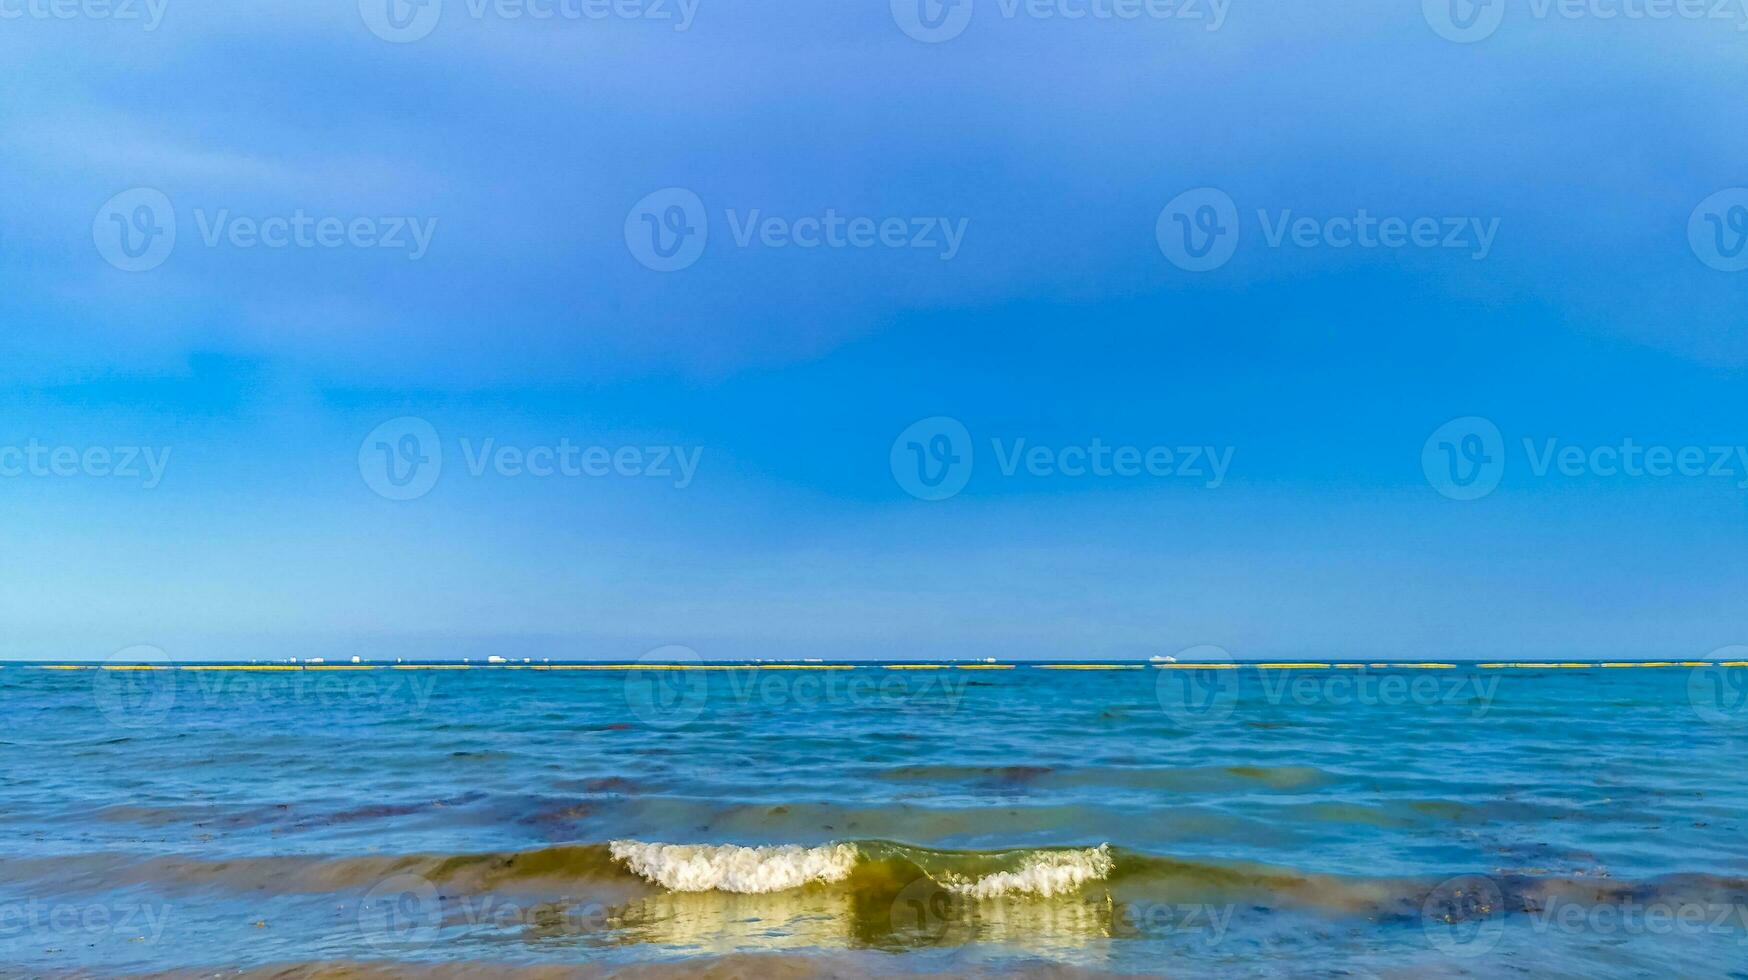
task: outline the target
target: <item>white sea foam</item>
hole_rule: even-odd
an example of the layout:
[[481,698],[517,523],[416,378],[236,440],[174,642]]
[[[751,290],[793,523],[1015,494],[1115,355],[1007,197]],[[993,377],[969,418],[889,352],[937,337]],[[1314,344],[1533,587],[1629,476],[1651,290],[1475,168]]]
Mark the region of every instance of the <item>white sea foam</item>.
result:
[[[852,844],[744,846],[734,845],[685,845],[616,840],[609,842],[610,855],[641,877],[676,892],[716,891],[747,894],[782,892],[816,882],[828,883],[846,880],[863,854]],[[1106,878],[1115,867],[1109,844],[1094,848],[1040,851],[1026,854],[1013,869],[972,877],[952,872],[934,873],[941,885],[950,891],[980,899],[1008,896],[1049,897],[1071,893],[1090,882]]]
[[1109,845],[1103,844],[1096,848],[1038,852],[1027,856],[1016,870],[993,873],[973,879],[958,875],[947,875],[942,883],[949,890],[975,898],[991,898],[1009,895],[1026,895],[1050,897],[1075,891],[1088,882],[1108,877],[1114,866]]
[[777,892],[797,888],[812,882],[838,882],[849,876],[860,854],[852,844],[832,844],[809,848],[797,845],[762,846],[661,844],[617,839],[608,843],[612,858],[623,862],[636,874],[676,892],[718,891],[749,894]]

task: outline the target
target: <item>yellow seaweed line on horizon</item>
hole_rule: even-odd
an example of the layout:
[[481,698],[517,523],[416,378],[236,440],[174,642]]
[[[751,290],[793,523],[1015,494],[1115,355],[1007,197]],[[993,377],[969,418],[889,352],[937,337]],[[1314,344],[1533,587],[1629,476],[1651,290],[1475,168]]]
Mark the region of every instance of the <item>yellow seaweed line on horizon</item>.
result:
[[293,671],[303,669],[300,665],[221,665],[187,665],[181,666],[177,669],[192,671]]
[[1485,669],[1504,668],[1531,669],[1588,669],[1596,666],[1595,664],[1580,662],[1511,662],[1507,663],[1483,663],[1478,666]]
[[728,665],[686,664],[555,664],[546,666],[542,669],[561,670],[675,670],[697,669],[701,670],[720,669],[731,669]]
[[751,670],[757,669],[770,670],[843,670],[856,669],[858,665],[850,664],[823,664],[566,664],[536,665],[534,669],[555,670]]
[[1204,662],[1134,664],[1090,663],[905,663],[874,664],[812,663],[754,664],[722,663],[673,664],[645,663],[479,664],[462,663],[386,664],[116,664],[90,663],[23,665],[27,668],[68,671],[97,669],[115,671],[181,670],[185,671],[418,670],[513,669],[603,671],[658,670],[846,670],[869,669],[904,670],[1010,670],[1020,666],[1043,670],[1139,670],[1149,666],[1159,669],[1196,670],[1253,668],[1286,670],[1365,669],[1456,669],[1462,665],[1480,669],[1547,669],[1748,667],[1748,661],[1606,661],[1602,662],[1480,662],[1469,664],[1426,662],[1329,663],[1321,662],[1260,662],[1256,663]]

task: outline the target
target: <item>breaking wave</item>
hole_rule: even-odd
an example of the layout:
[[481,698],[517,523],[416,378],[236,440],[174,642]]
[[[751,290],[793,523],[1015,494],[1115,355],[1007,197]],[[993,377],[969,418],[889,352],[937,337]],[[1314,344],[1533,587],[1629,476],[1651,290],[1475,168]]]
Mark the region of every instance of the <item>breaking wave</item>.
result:
[[[1284,867],[1173,858],[1109,846],[963,850],[933,849],[880,840],[778,845],[684,844],[619,839],[602,844],[569,844],[534,850],[456,854],[284,856],[215,860],[111,854],[15,858],[0,864],[0,883],[53,884],[57,889],[102,891],[127,886],[234,889],[255,894],[355,893],[407,875],[423,879],[448,896],[493,893],[553,896],[600,895],[613,902],[649,893],[707,901],[710,896],[837,895],[884,918],[897,900],[935,903],[919,885],[976,903],[1013,899],[1021,906],[1052,900],[1102,900],[1233,904],[1272,908],[1284,905],[1376,919],[1417,918],[1442,879],[1331,875]],[[1634,881],[1582,875],[1546,876],[1496,868],[1490,872],[1503,909],[1527,912],[1568,901],[1748,904],[1748,878],[1701,873],[1674,874]]]
[[589,882],[655,885],[675,893],[771,894],[814,886],[837,886],[854,893],[885,893],[927,878],[943,890],[972,898],[1064,896],[1113,875],[1122,861],[1148,860],[1114,851],[1108,844],[1087,848],[1027,848],[997,851],[937,850],[877,840],[801,845],[684,844],[619,839],[603,844],[569,844],[528,851],[387,856],[363,855],[342,857],[278,856],[214,861],[176,857],[139,859],[115,854],[8,861],[2,879],[51,878],[64,884],[168,884],[255,887],[270,881],[278,891],[298,893],[343,891],[398,875],[415,875],[454,893],[562,890]]
[[1116,864],[1108,843],[1092,848],[1036,849],[991,853],[930,851],[886,842],[834,843],[811,847],[796,845],[686,845],[617,840],[608,844],[611,856],[641,878],[678,892],[716,891],[743,894],[760,894],[794,889],[814,883],[835,883],[849,880],[861,870],[864,878],[901,878],[908,867],[912,876],[925,875],[949,891],[979,899],[1006,896],[1052,897],[1071,893],[1110,875]]
[[849,877],[861,855],[852,844],[832,844],[815,847],[793,845],[763,846],[662,844],[619,839],[609,843],[610,854],[637,875],[675,892],[719,891],[746,894],[759,894],[793,889],[815,882],[839,882]]
[[1115,866],[1109,845],[1104,843],[1096,848],[1028,853],[1016,870],[991,873],[977,879],[951,873],[947,874],[943,883],[949,890],[975,898],[991,898],[1009,895],[1026,895],[1050,897],[1074,892],[1091,882],[1108,878]]

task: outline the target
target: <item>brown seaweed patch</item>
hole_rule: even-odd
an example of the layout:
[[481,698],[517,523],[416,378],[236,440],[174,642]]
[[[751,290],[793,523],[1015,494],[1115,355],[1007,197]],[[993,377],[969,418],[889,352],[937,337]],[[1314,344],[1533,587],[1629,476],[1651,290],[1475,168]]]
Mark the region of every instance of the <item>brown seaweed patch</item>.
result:
[[1329,773],[1311,766],[1229,766],[1224,770],[1232,775],[1262,783],[1276,789],[1296,789],[1328,782],[1332,778]]
[[[433,963],[393,963],[334,961],[283,964],[225,973],[239,980],[498,980],[692,980],[857,980],[874,974],[899,980],[968,977],[972,978],[1017,977],[1026,980],[1105,980],[1118,975],[1061,964],[1039,962],[1008,965],[998,969],[969,966],[946,973],[896,972],[888,962],[850,954],[734,954],[691,958],[675,962],[613,966],[590,964],[533,966],[491,962]],[[154,973],[140,980],[193,980],[212,976],[212,970]]]

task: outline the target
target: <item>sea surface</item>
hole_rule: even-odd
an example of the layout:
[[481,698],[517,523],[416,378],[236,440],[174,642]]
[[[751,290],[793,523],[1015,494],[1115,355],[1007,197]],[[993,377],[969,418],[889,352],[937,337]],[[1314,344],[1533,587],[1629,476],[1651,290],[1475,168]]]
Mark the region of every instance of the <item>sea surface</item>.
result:
[[1117,664],[1094,670],[982,664],[755,665],[715,669],[379,666],[354,669],[65,669],[12,663],[0,670],[0,976],[403,975],[441,964],[453,975],[508,976],[553,966],[642,975],[1162,974],[1177,977],[1748,977],[1748,667],[1677,664],[1657,667]]

